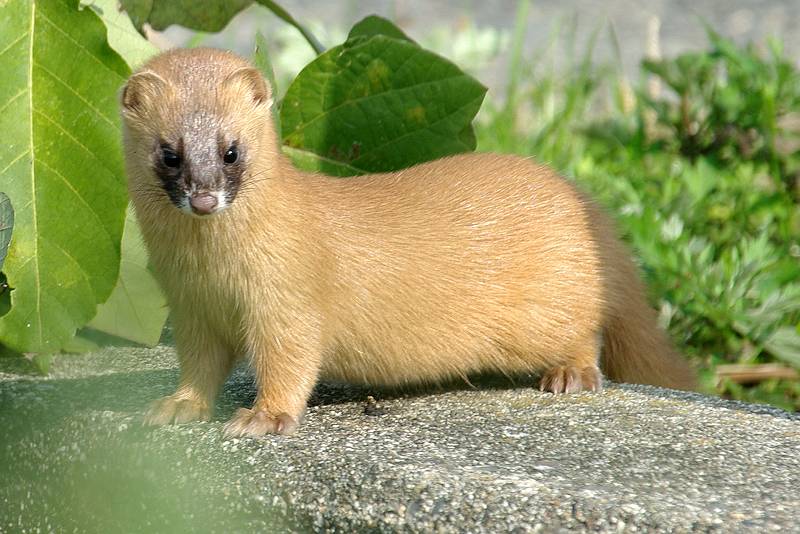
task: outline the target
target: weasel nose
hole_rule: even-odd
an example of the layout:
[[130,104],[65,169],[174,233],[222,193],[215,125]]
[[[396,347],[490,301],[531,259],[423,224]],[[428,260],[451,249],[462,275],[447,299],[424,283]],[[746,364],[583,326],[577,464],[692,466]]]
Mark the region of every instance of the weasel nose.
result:
[[212,213],[218,202],[216,196],[210,193],[200,193],[192,196],[190,200],[190,204],[193,211],[198,214],[205,215]]

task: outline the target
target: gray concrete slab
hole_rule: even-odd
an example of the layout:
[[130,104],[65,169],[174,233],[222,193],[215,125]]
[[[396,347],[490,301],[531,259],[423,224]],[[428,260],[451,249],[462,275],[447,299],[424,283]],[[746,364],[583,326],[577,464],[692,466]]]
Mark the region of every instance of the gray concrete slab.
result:
[[[799,531],[800,515],[800,417],[770,408],[639,386],[611,386],[603,393],[556,397],[533,390],[530,379],[520,379],[515,386],[503,380],[484,381],[479,389],[451,387],[402,394],[329,384],[320,386],[297,436],[222,440],[221,427],[236,407],[250,402],[255,392],[247,369],[238,369],[226,385],[214,422],[153,429],[140,426],[141,413],[149,401],[172,391],[177,377],[175,354],[170,346],[152,349],[111,348],[81,357],[57,356],[50,377],[29,375],[18,361],[0,360],[0,532],[180,532],[325,531],[556,532],[578,531],[731,532]],[[365,402],[368,394],[377,395],[383,415],[365,415]]]

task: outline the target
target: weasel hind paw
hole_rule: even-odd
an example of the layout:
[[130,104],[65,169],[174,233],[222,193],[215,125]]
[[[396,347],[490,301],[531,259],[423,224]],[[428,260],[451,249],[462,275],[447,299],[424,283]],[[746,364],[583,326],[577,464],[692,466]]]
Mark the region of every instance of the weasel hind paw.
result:
[[548,391],[556,394],[563,393],[575,393],[583,391],[602,392],[602,376],[598,368],[595,366],[580,368],[572,366],[555,367],[547,371],[542,376],[539,387],[540,391]]
[[265,410],[255,409],[239,408],[225,426],[224,431],[225,437],[255,437],[267,434],[292,435],[297,429],[298,425],[297,419],[285,413],[279,415],[274,417],[269,415]]
[[144,424],[150,426],[161,426],[169,424],[180,424],[195,421],[208,421],[211,416],[211,411],[207,404],[193,399],[179,398],[172,396],[168,396],[153,402],[144,418]]

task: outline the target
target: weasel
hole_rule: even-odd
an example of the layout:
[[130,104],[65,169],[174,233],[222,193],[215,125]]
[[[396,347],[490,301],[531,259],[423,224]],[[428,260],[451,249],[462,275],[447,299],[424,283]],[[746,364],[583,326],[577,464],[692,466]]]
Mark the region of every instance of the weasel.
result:
[[646,299],[635,266],[606,216],[585,194],[543,164],[511,155],[469,154],[448,157],[395,172],[338,179],[297,170],[282,153],[270,113],[273,102],[270,86],[252,65],[232,53],[211,49],[172,50],[154,57],[129,79],[120,96],[129,191],[154,268],[171,308],[180,367],[178,391],[152,405],[144,421],[155,425],[210,419],[215,397],[238,356],[249,358],[259,387],[253,407],[239,409],[225,427],[227,436],[293,433],[319,377],[370,384],[393,385],[434,382],[478,372],[542,373],[540,389],[555,393],[602,390],[602,370],[613,380],[691,389],[693,373],[670,345]]

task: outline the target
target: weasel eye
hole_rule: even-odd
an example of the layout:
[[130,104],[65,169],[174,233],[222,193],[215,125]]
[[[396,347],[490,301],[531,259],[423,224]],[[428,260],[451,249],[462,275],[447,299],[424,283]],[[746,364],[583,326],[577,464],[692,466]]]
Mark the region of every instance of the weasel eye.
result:
[[236,162],[238,158],[238,152],[236,146],[231,146],[224,154],[223,160],[225,164],[232,164]]
[[162,147],[162,157],[164,165],[170,168],[178,168],[181,163],[181,159],[176,152],[171,149],[167,147]]

